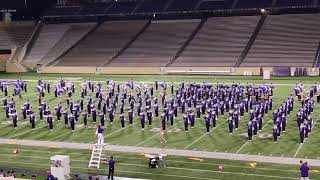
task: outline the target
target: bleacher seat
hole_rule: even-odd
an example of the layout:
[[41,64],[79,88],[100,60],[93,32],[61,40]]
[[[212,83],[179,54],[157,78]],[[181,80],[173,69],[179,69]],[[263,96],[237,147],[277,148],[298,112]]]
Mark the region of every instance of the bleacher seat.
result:
[[158,13],[162,12],[162,11],[165,6],[169,1],[167,0],[146,0],[148,1],[144,1],[135,12],[136,13]]
[[208,0],[203,0],[200,4],[198,8],[195,10],[211,10],[226,9],[230,9],[232,5],[233,1],[234,0],[214,0],[216,1]]
[[193,66],[197,67],[210,66],[230,67],[235,65],[238,59],[241,55],[250,38],[256,27],[260,17],[258,16],[235,16],[233,17],[220,17],[212,18],[208,19],[198,33],[184,51],[181,55],[171,66]]
[[68,24],[50,24],[48,25],[43,25],[42,29],[41,29],[37,38],[32,47],[26,56],[23,60],[22,63],[30,67],[31,68],[30,64],[36,64],[51,50],[64,34],[70,27]]
[[0,49],[11,49],[17,46],[18,47],[22,47],[26,42],[31,35],[35,26],[33,22],[13,22],[9,24],[4,24],[0,23]]
[[314,5],[312,4],[316,1],[312,0],[277,0],[276,5],[274,6],[280,7],[295,6],[307,6]]
[[241,66],[312,66],[318,46],[320,34],[320,14],[292,14],[290,15],[271,15],[267,17],[255,41]]
[[74,15],[78,13],[80,9],[80,6],[63,6],[61,7],[57,6],[57,7],[50,9],[45,13],[45,16],[61,16],[70,15]]
[[174,56],[179,49],[184,43],[192,32],[196,27],[200,21],[198,20],[194,20],[190,21],[156,21],[152,22],[145,32],[140,35],[136,41],[134,41],[132,45],[110,64],[110,66],[165,66]]
[[70,27],[64,34],[60,41],[56,43],[54,47],[52,47],[48,53],[42,58],[40,62],[37,63],[42,64],[48,64],[52,62],[68,50],[73,46],[91,30],[96,24],[97,23],[77,23],[73,24],[68,24]]
[[167,10],[168,12],[172,12],[189,11],[193,11],[196,7],[197,3],[199,3],[199,0],[174,0],[168,8]]
[[272,5],[272,0],[238,0],[237,5],[236,3],[236,8],[262,8],[271,7]]
[[59,59],[56,66],[101,66],[120,51],[143,27],[147,22],[143,20],[136,20],[131,21],[109,21],[105,22],[98,27],[94,32],[90,33],[87,37],[80,41],[78,45],[72,49],[66,54]]
[[96,15],[100,15],[104,14],[107,9],[110,5],[109,3],[95,3],[97,4],[88,5],[81,8],[78,13],[80,15],[92,15],[92,14]]
[[139,3],[138,1],[120,1],[116,2],[113,2],[110,8],[108,9],[107,14],[128,14],[133,12],[133,11]]

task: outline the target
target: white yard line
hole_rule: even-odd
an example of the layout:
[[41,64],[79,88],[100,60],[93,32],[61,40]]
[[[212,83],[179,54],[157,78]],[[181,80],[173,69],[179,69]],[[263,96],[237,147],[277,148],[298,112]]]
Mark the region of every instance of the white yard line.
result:
[[[105,137],[104,135],[104,138],[109,137],[125,129],[134,125],[136,123],[131,124],[133,125],[127,125],[126,127],[122,128],[120,128],[120,129],[116,131],[106,135]],[[88,142],[90,143],[93,143],[97,140],[93,141]]]
[[[47,140],[48,141],[54,141],[52,140],[57,139],[62,136],[73,133],[74,132],[82,129],[84,128],[77,128],[79,129],[75,129],[72,133],[71,129],[70,132],[64,133],[61,134],[57,136]],[[60,128],[62,129],[65,127]]]
[[[307,139],[305,139],[303,144],[300,144],[299,148],[298,148],[293,157],[295,158],[298,154],[303,145],[306,143]],[[320,112],[315,122],[311,128],[311,131],[313,129],[320,117]]]
[[39,129],[41,129],[46,127],[48,126],[43,126],[45,127],[39,127],[28,131],[17,134],[16,134],[13,136],[9,138],[14,138],[24,134],[31,133],[29,132],[35,131]]
[[228,121],[225,121],[219,124],[214,128],[213,128],[208,132],[210,133],[206,133],[201,136],[191,143],[185,147],[183,148],[186,149],[187,149],[194,144],[204,137],[208,134],[209,134],[223,124],[227,122]]
[[[139,145],[143,144],[156,136],[160,136],[159,133],[158,133],[154,134],[154,135],[139,143],[134,146],[141,146]],[[166,131],[167,131],[175,126],[172,126],[166,129]]]
[[[33,129],[32,129],[28,131],[17,134],[9,138],[14,138],[20,136],[20,135],[29,133],[37,130],[40,129],[48,127],[48,125],[42,127],[40,127]],[[60,121],[54,121],[53,124],[54,125],[58,123]]]
[[[237,154],[250,142],[248,141],[242,145],[236,152]],[[262,128],[261,130],[262,130],[274,119],[270,119]],[[255,137],[252,137],[252,141],[254,138]],[[258,133],[259,135],[259,132]]]

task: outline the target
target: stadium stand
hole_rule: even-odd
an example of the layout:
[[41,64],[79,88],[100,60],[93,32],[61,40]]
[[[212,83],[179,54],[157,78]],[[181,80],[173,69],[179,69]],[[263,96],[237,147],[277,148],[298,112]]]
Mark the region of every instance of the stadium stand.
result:
[[58,60],[56,64],[58,66],[88,66],[89,63],[91,67],[92,66],[100,66],[104,64],[108,61],[120,51],[127,43],[131,41],[140,30],[146,25],[147,21],[141,20],[131,21],[109,21],[105,22],[99,26],[96,30],[91,33],[81,41],[80,41],[78,45],[71,49],[70,51],[60,58]]
[[70,27],[68,24],[51,24],[47,25],[44,25],[41,29],[35,42],[30,50],[22,61],[22,65],[23,64],[31,69],[49,52],[62,37],[64,34]]
[[199,20],[186,20],[182,21],[180,20],[174,21],[153,21],[147,29],[128,48],[117,58],[109,66],[151,66],[149,67],[158,66],[165,66],[174,56],[182,45],[187,40],[189,36],[199,23]]
[[191,11],[195,9],[197,4],[200,1],[198,0],[174,0],[168,8],[167,11],[170,12],[176,12],[187,11]]
[[138,13],[158,13],[162,12],[166,5],[169,1],[163,0],[158,0],[152,1],[150,0],[148,1],[149,0],[145,1],[140,5],[142,6],[139,6],[135,12]]
[[276,5],[274,6],[280,7],[295,6],[310,6],[315,5],[313,4],[317,1],[311,0],[277,0]]
[[23,46],[31,34],[33,30],[34,26],[34,23],[32,22],[22,22],[16,21],[18,22],[13,22],[9,24],[0,24],[0,49],[11,49],[17,46],[18,47],[19,47]]
[[98,15],[105,14],[106,11],[110,8],[111,4],[109,3],[96,3],[98,4],[93,4],[81,7],[78,13],[76,14],[83,15]]
[[45,13],[45,16],[57,16],[70,15],[74,15],[78,13],[80,9],[80,6],[60,6],[62,7],[57,6],[57,7],[50,9]]
[[259,20],[259,16],[237,16],[233,17],[225,17],[209,18],[189,45],[181,55],[171,66],[196,66],[234,66],[242,52],[249,40],[252,34],[256,27]]
[[320,33],[320,14],[292,14],[290,15],[271,15],[267,17],[265,22],[253,45],[249,51],[241,66],[294,66],[311,67],[314,61],[319,41]]
[[136,1],[114,1],[109,9],[108,8],[107,14],[128,14],[132,13],[140,2]]
[[200,3],[196,9],[197,10],[203,11],[204,10],[214,10],[223,9],[227,9],[231,8],[232,4],[233,4],[233,0],[218,0],[214,1],[210,0],[202,0],[204,1],[200,1]]
[[78,23],[74,24],[69,24],[70,28],[66,31],[61,39],[53,47],[38,63],[39,64],[45,65],[53,63],[54,61],[55,60],[66,52],[79,41],[97,24],[95,23]]
[[319,43],[317,51],[315,58],[314,65],[313,63],[313,67],[319,67],[320,63],[319,60],[320,62],[320,40]]
[[238,0],[236,4],[236,8],[262,8],[271,7],[272,5],[272,0]]

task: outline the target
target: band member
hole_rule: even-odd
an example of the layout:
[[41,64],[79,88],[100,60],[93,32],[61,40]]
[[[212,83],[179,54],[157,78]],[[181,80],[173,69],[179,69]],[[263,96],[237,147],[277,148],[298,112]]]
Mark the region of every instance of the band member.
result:
[[145,124],[145,114],[141,113],[140,115],[140,119],[141,125],[142,130],[144,130]]
[[171,127],[172,126],[174,125],[174,115],[172,110],[169,111],[169,118]]
[[55,107],[56,112],[57,120],[60,120],[61,116],[61,112],[62,108],[60,102],[56,108]]
[[102,126],[98,125],[96,131],[96,136],[98,139],[98,144],[104,144],[104,136],[103,135],[104,129],[100,127]]
[[231,135],[233,132],[234,126],[234,122],[232,118],[233,117],[229,117],[228,119],[229,131]]
[[120,114],[120,119],[121,127],[124,128],[125,126],[125,118],[124,114]]
[[248,140],[251,141],[252,139],[253,132],[252,134],[253,130],[252,121],[249,121],[247,125],[248,130],[247,128]]
[[147,112],[147,117],[149,124],[150,127],[152,124],[152,112],[153,111],[149,110]]
[[68,120],[69,119],[72,132],[75,130],[75,116],[73,114],[69,114]]
[[187,114],[184,114],[183,117],[184,122],[185,132],[188,132],[188,124],[189,126],[188,118]]
[[83,113],[82,111],[83,118],[84,126],[87,126],[88,116],[88,114],[85,110]]
[[102,127],[105,127],[105,114],[101,113],[99,114],[100,118],[100,123]]
[[277,143],[278,137],[278,135],[279,131],[278,133],[279,130],[277,125],[275,124],[273,128],[273,135],[274,143]]
[[32,112],[29,117],[32,129],[33,131],[35,129],[35,125],[36,117],[35,117],[33,112]]
[[47,121],[49,130],[52,131],[53,127],[53,119],[51,114],[50,113],[47,117]]
[[92,117],[93,123],[96,123],[97,115],[97,111],[94,106],[91,111],[92,113]]
[[252,121],[252,125],[253,135],[256,136],[258,131],[258,124],[256,120],[256,119],[255,117]]
[[114,114],[115,110],[114,107],[111,107],[109,111],[109,117],[111,126],[113,123],[114,118]]
[[12,114],[13,127],[16,128],[17,128],[18,122],[18,117],[16,112]]
[[210,120],[209,116],[205,116],[205,119],[206,131],[208,134],[210,131]]
[[132,125],[133,123],[133,119],[134,115],[133,110],[130,109],[128,112],[128,114],[129,124]]
[[67,127],[69,122],[68,117],[68,111],[66,110],[63,111],[64,121],[65,127]]

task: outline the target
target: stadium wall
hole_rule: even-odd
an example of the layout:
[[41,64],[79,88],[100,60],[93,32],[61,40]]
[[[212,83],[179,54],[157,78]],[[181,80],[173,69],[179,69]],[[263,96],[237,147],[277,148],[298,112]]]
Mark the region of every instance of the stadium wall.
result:
[[[84,73],[88,74],[93,73],[108,74],[122,74],[126,75],[143,74],[157,74],[159,75],[164,74],[204,74],[227,75],[243,75],[254,76],[261,75],[262,71],[269,71],[272,75],[274,68],[272,67],[262,67],[264,68],[258,67],[82,67],[60,66],[53,66],[49,67],[41,67],[41,69],[38,69],[38,73]],[[313,76],[319,75],[319,69],[315,68],[307,67],[307,74]],[[288,67],[289,74],[287,76],[294,76],[295,67]]]
[[0,72],[5,72],[6,70],[6,63],[9,57],[9,55],[0,55]]
[[[246,68],[242,67],[235,68],[225,67],[102,67],[98,68],[94,67],[63,67],[53,66],[51,67],[44,67],[37,71],[40,73],[90,73],[113,74],[122,74],[126,75],[139,74],[193,74],[211,74],[232,75],[260,75],[260,67],[250,67]],[[273,68],[268,68],[271,69]]]

